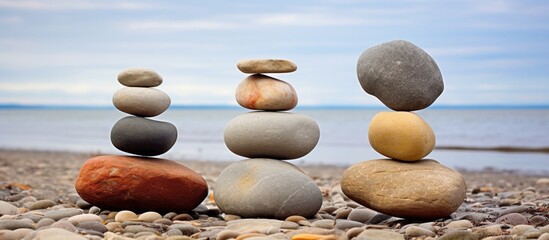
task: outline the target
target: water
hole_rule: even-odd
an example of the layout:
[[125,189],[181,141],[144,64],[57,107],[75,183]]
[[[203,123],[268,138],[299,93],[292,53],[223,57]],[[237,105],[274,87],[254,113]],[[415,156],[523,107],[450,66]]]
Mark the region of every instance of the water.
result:
[[[121,154],[111,144],[109,138],[111,126],[119,119],[126,115],[114,109],[88,109],[84,110],[64,109],[2,109],[0,113],[0,148],[10,148],[51,150],[61,150]],[[504,146],[509,147],[549,147],[549,109],[430,109],[417,112],[432,126],[437,138],[437,146],[492,147]],[[368,125],[373,115],[382,110],[358,109],[330,109],[326,110],[298,109],[294,111],[310,116],[318,122],[321,130],[321,138],[316,148],[309,155],[293,161],[294,163],[351,165],[360,161],[383,157],[369,147],[367,136]],[[171,109],[153,119],[172,122],[178,129],[179,135],[176,145],[167,153],[159,157],[171,159],[181,159],[227,161],[233,161],[244,159],[232,153],[223,144],[223,130],[227,122],[246,110],[224,109]],[[427,157],[439,160],[443,164],[456,168],[479,169],[490,167],[502,169],[549,172],[549,153],[512,153],[488,151],[473,151],[436,149]]]

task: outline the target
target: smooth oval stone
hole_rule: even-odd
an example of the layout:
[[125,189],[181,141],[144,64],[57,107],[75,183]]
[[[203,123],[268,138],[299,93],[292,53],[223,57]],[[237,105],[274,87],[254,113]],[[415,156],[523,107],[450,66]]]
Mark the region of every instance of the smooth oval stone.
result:
[[119,110],[126,113],[142,117],[154,117],[164,112],[171,105],[171,99],[167,94],[160,90],[154,88],[134,87],[125,87],[114,93],[112,101],[115,107]]
[[465,180],[461,174],[440,164],[434,160],[424,160],[412,163],[386,159],[366,161],[353,165],[344,172],[341,182],[341,187],[345,195],[351,199],[373,210],[393,216],[414,219],[434,219],[448,216],[456,210],[463,203],[467,191]]
[[426,108],[432,104],[442,92],[444,87],[442,75],[435,61],[423,50],[410,42],[401,40],[387,42],[367,49],[358,59],[357,70],[358,79],[363,89],[368,93],[378,98],[383,104],[392,109],[398,111],[412,111]]
[[154,222],[154,221],[162,218],[162,217],[159,213],[155,212],[146,212],[139,215],[138,220],[145,222]]
[[127,116],[117,121],[111,131],[111,142],[116,148],[122,151],[133,154],[147,156],[154,156],[162,154],[170,150],[177,140],[177,129],[174,125],[170,123],[132,116]]
[[117,78],[120,83],[125,86],[132,87],[154,87],[158,86],[162,83],[163,79],[158,73],[151,69],[143,68],[128,68],[118,74]]
[[246,73],[286,73],[293,72],[297,70],[297,65],[289,60],[277,59],[252,59],[248,60],[242,60],[237,63],[237,67],[241,72]]
[[99,156],[89,159],[84,163],[76,180],[75,188],[79,195],[88,202],[103,209],[116,210],[129,210],[139,212],[147,211],[168,212],[172,211],[179,212],[185,212],[197,207],[208,194],[208,187],[204,178],[192,170],[176,162],[170,160],[125,156]]
[[237,87],[235,96],[238,103],[243,107],[254,110],[282,111],[291,110],[296,106],[298,101],[297,94],[292,86],[286,82],[281,80],[260,74],[254,74],[244,79]]
[[368,134],[369,141],[373,149],[379,153],[389,158],[407,161],[417,161],[428,155],[435,148],[435,136],[433,131],[429,125],[420,117],[414,113],[410,112],[380,112],[374,116],[369,125]]
[[[219,176],[217,180],[214,193],[214,197],[217,205],[225,214],[232,214],[249,218],[271,218],[284,219],[289,216],[296,215],[307,217],[311,217],[315,215],[321,207],[323,198],[319,188],[313,180],[292,164],[282,161],[270,159],[247,159],[229,165]],[[239,220],[229,222],[234,222]]]
[[0,215],[14,215],[18,213],[18,208],[12,204],[8,202],[0,200]]
[[282,112],[272,112],[258,111],[240,115],[230,121],[226,126],[224,132],[224,140],[227,147],[234,153],[238,155],[250,158],[293,159],[302,157],[312,151],[318,142],[320,135],[320,130],[316,122],[308,116],[296,113]]

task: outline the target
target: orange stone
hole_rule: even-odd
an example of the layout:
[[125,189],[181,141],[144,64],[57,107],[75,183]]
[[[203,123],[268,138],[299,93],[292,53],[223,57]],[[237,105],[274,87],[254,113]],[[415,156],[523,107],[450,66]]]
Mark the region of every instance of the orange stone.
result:
[[79,195],[88,202],[103,209],[114,210],[150,211],[167,212],[183,212],[194,209],[208,196],[208,186],[203,177],[192,170],[176,162],[164,159],[128,156],[98,156],[87,160],[82,167],[76,181],[75,188]]
[[280,111],[284,111],[293,109],[297,105],[298,99],[294,88],[287,82],[261,74],[254,74],[244,79],[238,86],[235,94],[237,102],[243,107],[253,110]]

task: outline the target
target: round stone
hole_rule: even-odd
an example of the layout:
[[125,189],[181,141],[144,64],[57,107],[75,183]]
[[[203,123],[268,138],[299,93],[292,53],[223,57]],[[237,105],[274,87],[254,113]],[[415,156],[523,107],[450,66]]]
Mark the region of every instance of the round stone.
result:
[[368,130],[368,135],[369,141],[373,149],[379,153],[389,158],[407,161],[417,161],[428,155],[435,148],[435,136],[433,131],[429,125],[420,117],[414,113],[410,112],[380,112],[373,117]]
[[164,112],[171,105],[171,99],[167,94],[160,90],[154,88],[136,87],[125,87],[114,93],[112,101],[115,107],[121,111],[133,115],[143,117],[154,117]]
[[292,110],[298,103],[297,94],[292,86],[286,82],[281,80],[260,74],[254,74],[244,79],[239,85],[236,90],[236,101],[243,107],[254,110],[281,111]]
[[139,212],[147,211],[166,212],[185,212],[193,209],[201,203],[208,193],[208,187],[204,178],[190,169],[178,163],[168,160],[142,157],[120,156],[99,156],[89,159],[84,163],[76,180],[75,188],[79,195],[88,202],[103,209],[114,210],[124,209]]
[[306,217],[311,217],[315,215],[321,207],[323,198],[319,188],[313,180],[292,164],[282,161],[270,159],[247,159],[232,164],[222,171],[217,180],[214,193],[214,197],[219,209],[226,214],[232,214],[247,218],[271,218],[284,219],[290,216],[295,215]]
[[158,73],[153,70],[145,68],[129,68],[119,73],[118,80],[122,85],[130,87],[154,87],[158,86],[162,83],[163,79]]
[[283,112],[272,112],[258,111],[240,115],[230,121],[226,126],[224,132],[224,140],[229,150],[238,155],[250,158],[296,159],[304,156],[314,149],[320,137],[320,129],[313,119],[305,115],[295,113]]
[[358,79],[363,89],[368,93],[378,98],[383,104],[392,109],[398,111],[412,111],[426,108],[432,104],[442,92],[444,87],[442,75],[435,61],[424,50],[409,42],[400,40],[385,43],[369,48],[359,57],[357,65],[357,71]]
[[116,122],[111,131],[111,142],[116,148],[122,151],[133,154],[147,156],[154,156],[162,154],[170,150],[177,140],[177,128],[171,123],[153,120],[140,117],[129,116],[120,119]]
[[237,63],[237,67],[241,72],[253,74],[254,73],[286,73],[293,72],[297,70],[297,66],[292,62],[288,60],[278,59],[253,59],[249,60],[242,60]]
[[465,180],[461,174],[440,164],[434,160],[424,160],[412,163],[386,159],[361,162],[352,166],[344,172],[341,182],[341,187],[345,195],[351,199],[373,210],[393,216],[414,219],[432,219],[446,217],[458,209],[465,199],[467,190]]

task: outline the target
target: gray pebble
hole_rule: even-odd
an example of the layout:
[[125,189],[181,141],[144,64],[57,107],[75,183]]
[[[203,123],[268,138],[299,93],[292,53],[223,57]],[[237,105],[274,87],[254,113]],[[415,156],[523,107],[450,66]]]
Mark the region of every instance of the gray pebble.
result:
[[76,232],[77,229],[76,228],[73,224],[65,220],[60,220],[49,226],[52,228],[59,228],[64,229],[71,232]]
[[0,220],[0,229],[15,230],[15,229],[24,228],[35,229],[34,223],[32,220],[28,219],[23,219],[17,220],[13,219],[15,220]]
[[[155,235],[155,233],[151,232],[137,232],[139,233],[135,233],[134,238],[138,239],[141,238],[148,236]],[[145,238],[148,239],[148,238],[149,237]]]
[[518,213],[510,213],[505,215],[504,215],[496,219],[495,223],[504,223],[515,226],[515,225],[519,225],[524,224],[524,225],[528,224],[528,222],[527,218],[522,215]]
[[549,219],[547,217],[539,215],[538,215],[531,217],[529,220],[530,224],[537,226],[545,226],[545,225],[549,224]]
[[36,225],[37,230],[38,229],[40,228],[49,226],[53,224],[54,222],[55,224],[55,220],[54,220],[50,218],[44,218],[40,220],[39,220]]
[[172,124],[168,122],[158,121],[146,118],[133,116],[128,116],[118,120],[112,128],[110,137],[113,145],[118,149],[125,152],[138,155],[149,156],[154,156],[162,154],[168,151],[175,143],[177,139],[177,128]]
[[78,200],[76,203],[76,206],[82,209],[89,209],[92,205],[84,200],[80,199],[82,200]]
[[192,211],[196,212],[200,214],[203,214],[207,212],[208,210],[207,206],[206,206],[203,204],[199,204],[199,205],[192,210]]
[[280,226],[281,229],[297,229],[301,226],[299,224],[291,221],[284,221]]
[[170,220],[174,218],[174,217],[178,215],[177,213],[173,212],[168,212],[170,213],[166,213],[163,217],[163,218],[167,219],[171,219]]
[[48,199],[43,199],[45,200],[40,200],[35,202],[31,205],[30,210],[42,209],[46,209],[52,207],[56,205],[56,202],[53,201]]
[[88,212],[88,213],[92,214],[96,214],[96,215],[100,213],[101,211],[101,209],[95,206],[91,206]]
[[76,205],[76,203],[77,201],[82,199],[77,193],[73,193],[68,195],[68,202],[74,205]]
[[158,219],[152,222],[154,223],[166,225],[172,225],[173,223],[170,219],[163,218],[159,219]]
[[451,231],[441,236],[438,240],[476,240],[477,237],[470,232],[471,231],[463,230],[454,230],[456,231]]
[[333,229],[335,225],[335,221],[330,219],[324,219],[322,220],[318,220],[312,223],[311,226],[314,227],[322,228],[327,229]]
[[43,216],[36,213],[30,212],[28,212],[23,214],[22,213],[21,218],[25,218],[30,219],[34,222],[36,223],[45,217],[43,217]]
[[364,226],[364,224],[360,222],[349,220],[341,219],[337,219],[335,225],[336,228],[342,230],[344,230],[356,227],[360,227]]
[[490,218],[490,215],[485,213],[473,212],[471,213],[469,213],[461,217],[460,219],[465,219],[470,221],[474,223],[479,223],[485,220],[486,219]]
[[87,222],[82,222],[77,225],[79,228],[91,230],[103,233],[107,231],[108,231],[107,227],[101,223],[96,221],[85,221]]
[[77,215],[82,214],[83,212],[81,209],[69,208],[65,209],[53,210],[47,211],[44,215],[44,217],[53,219],[57,221],[63,218],[71,217]]
[[182,231],[178,229],[173,228],[171,229],[170,229],[164,233],[168,236],[179,236],[183,235]]
[[124,228],[125,232],[133,233],[148,232],[154,233],[158,233],[158,231],[156,229],[140,225],[129,225]]
[[169,229],[177,229],[181,231],[183,235],[190,236],[200,231],[198,228],[190,224],[178,223],[180,224],[174,224],[170,226],[169,225]]
[[217,240],[227,240],[233,238],[237,238],[241,233],[237,231],[233,230],[231,230],[227,229],[219,232],[216,237]]
[[351,220],[363,223],[368,223],[378,212],[375,211],[370,209],[364,208],[360,209],[352,209],[347,218],[349,220]]
[[36,197],[36,199],[40,200],[47,199],[51,200],[55,202],[58,202],[59,198],[59,196],[58,192],[51,190],[38,189],[34,189],[33,191],[32,189],[32,196]]
[[525,212],[530,209],[531,209],[531,207],[523,205],[519,206],[516,206],[507,208],[497,212],[498,213],[498,217],[500,217],[507,214],[512,213],[521,213]]

